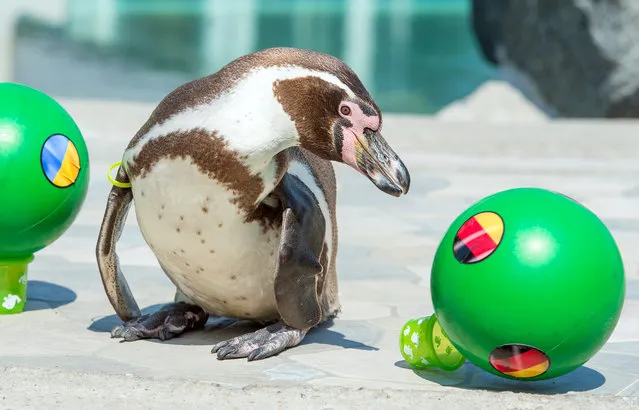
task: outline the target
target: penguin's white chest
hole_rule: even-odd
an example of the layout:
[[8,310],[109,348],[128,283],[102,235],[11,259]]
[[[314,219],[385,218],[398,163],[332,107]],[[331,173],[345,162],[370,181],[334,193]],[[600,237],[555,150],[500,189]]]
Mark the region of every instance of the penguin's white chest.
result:
[[218,182],[201,173],[190,161],[177,158],[160,160],[144,177],[134,180],[132,186],[138,223],[143,236],[172,282],[189,299],[212,314],[258,319],[270,319],[278,317],[274,293],[274,278],[280,238],[279,229],[265,229],[257,222],[246,223],[239,209],[233,202],[235,194]]

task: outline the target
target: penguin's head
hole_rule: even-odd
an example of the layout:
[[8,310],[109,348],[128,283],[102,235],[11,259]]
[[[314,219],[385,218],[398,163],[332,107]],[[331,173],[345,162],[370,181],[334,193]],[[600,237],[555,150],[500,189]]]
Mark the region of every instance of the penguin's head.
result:
[[313,53],[306,55],[305,64],[314,70],[298,77],[278,81],[273,85],[276,98],[294,122],[299,136],[299,145],[324,159],[345,163],[364,175],[385,193],[395,196],[408,193],[410,183],[410,175],[403,162],[382,136],[382,116],[380,110],[356,74],[342,61],[329,55]]
[[341,100],[336,109],[337,113],[332,122],[328,139],[334,148],[338,161],[345,163],[366,176],[382,191],[395,196],[407,193],[410,185],[410,175],[404,163],[383,137],[381,131],[381,113],[377,107],[359,98],[355,97]]

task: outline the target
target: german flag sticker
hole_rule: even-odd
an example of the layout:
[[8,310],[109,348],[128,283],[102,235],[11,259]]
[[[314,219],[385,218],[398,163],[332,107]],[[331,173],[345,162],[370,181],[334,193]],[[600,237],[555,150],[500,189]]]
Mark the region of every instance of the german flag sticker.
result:
[[455,258],[461,263],[466,264],[470,264],[482,261],[492,254],[496,250],[502,239],[504,231],[504,224],[502,218],[497,214],[493,212],[482,212],[468,219],[459,229],[454,239],[453,248]]
[[547,355],[539,350],[529,346],[514,344],[509,344],[494,349],[490,355],[489,360],[494,369],[503,374],[512,377],[522,379],[531,378],[539,376],[546,372],[550,366],[550,361]]
[[49,182],[55,186],[61,188],[65,188],[75,183],[79,174],[81,166],[78,152],[73,142],[65,136],[60,134],[54,134],[47,139],[43,146],[41,154],[41,165],[44,173]]

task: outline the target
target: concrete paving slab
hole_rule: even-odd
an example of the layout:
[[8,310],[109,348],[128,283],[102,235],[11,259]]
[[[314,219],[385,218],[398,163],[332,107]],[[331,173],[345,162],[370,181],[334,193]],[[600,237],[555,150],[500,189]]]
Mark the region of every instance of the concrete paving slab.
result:
[[[109,337],[109,330],[119,322],[106,298],[95,263],[94,248],[109,186],[105,171],[120,158],[126,143],[154,107],[144,104],[62,100],[83,130],[91,155],[91,183],[87,201],[75,223],[61,239],[38,254],[30,267],[27,311],[15,316],[0,316],[2,335],[0,354],[0,407],[75,408],[113,408],[199,407],[230,408],[400,408],[412,406],[447,408],[626,408],[639,407],[639,213],[639,122],[570,121],[500,124],[444,122],[429,118],[387,115],[383,132],[408,165],[413,179],[410,195],[399,199],[384,195],[366,180],[345,166],[337,165],[339,192],[340,257],[338,265],[343,313],[337,320],[312,332],[302,344],[271,359],[249,363],[244,360],[218,361],[209,351],[215,342],[256,328],[247,324],[212,323],[205,329],[166,342],[148,341],[121,343]],[[627,271],[627,298],[619,324],[606,346],[582,368],[557,379],[536,383],[515,382],[495,377],[469,364],[452,373],[410,369],[402,359],[397,345],[400,328],[410,318],[432,314],[429,286],[430,265],[439,240],[455,217],[472,203],[499,190],[521,186],[535,186],[560,191],[589,207],[607,223],[619,244]],[[133,209],[119,245],[123,268],[140,306],[151,312],[173,298],[174,288],[158,266],[137,229]]]

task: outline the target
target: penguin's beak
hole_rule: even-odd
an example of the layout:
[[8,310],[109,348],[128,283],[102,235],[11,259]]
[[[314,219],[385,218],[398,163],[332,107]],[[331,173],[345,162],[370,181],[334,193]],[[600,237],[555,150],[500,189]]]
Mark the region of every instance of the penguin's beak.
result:
[[373,131],[369,129],[365,129],[362,136],[355,135],[354,147],[356,164],[360,171],[365,175],[382,191],[388,194],[398,197],[402,194],[407,194],[410,184],[410,175],[405,165],[399,157],[388,144],[379,131]]

